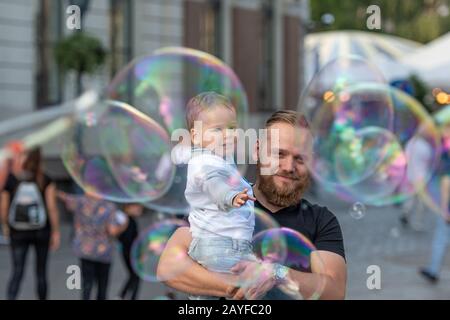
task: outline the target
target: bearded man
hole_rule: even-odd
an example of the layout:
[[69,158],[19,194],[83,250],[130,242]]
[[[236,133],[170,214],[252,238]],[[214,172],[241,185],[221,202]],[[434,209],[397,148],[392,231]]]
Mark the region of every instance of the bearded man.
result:
[[[258,159],[256,181],[253,187],[253,192],[256,198],[255,207],[269,213],[279,225],[300,232],[318,249],[311,253],[308,268],[290,267],[268,261],[242,261],[232,269],[233,274],[227,275],[215,273],[204,268],[193,261],[180,261],[180,250],[187,252],[192,238],[187,227],[178,228],[168,242],[158,264],[157,275],[165,284],[173,288],[193,295],[222,297],[230,299],[281,299],[298,298],[345,299],[347,272],[343,239],[340,226],[335,216],[325,207],[313,204],[302,198],[309,185],[310,177],[308,168],[312,157],[312,136],[307,122],[301,114],[291,111],[277,111],[267,121],[265,127],[268,133],[265,141],[258,140],[255,155]],[[177,268],[181,265],[188,266],[181,272]],[[274,136],[278,138],[276,142],[271,140]],[[183,259],[190,260],[186,253]],[[273,174],[261,174],[269,171]],[[267,153],[264,158],[261,152]]]

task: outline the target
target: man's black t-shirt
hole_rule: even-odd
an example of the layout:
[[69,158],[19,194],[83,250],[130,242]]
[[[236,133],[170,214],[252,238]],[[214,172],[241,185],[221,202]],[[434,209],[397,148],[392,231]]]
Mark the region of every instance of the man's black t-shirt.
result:
[[[303,199],[296,205],[284,208],[276,212],[272,212],[263,206],[259,201],[255,201],[255,207],[269,213],[281,227],[289,228],[299,232],[306,237],[313,243],[317,250],[327,251],[335,253],[341,256],[345,259],[345,255],[342,232],[336,217],[325,207],[311,204],[308,200]],[[276,287],[268,291],[262,299],[267,300],[290,300],[295,299]],[[291,268],[301,271],[305,270],[292,265]]]
[[255,207],[272,214],[271,215],[280,226],[292,229],[299,232],[306,237],[313,243],[317,250],[329,251],[337,254],[341,256],[345,259],[345,253],[342,233],[337,218],[325,207],[311,204],[308,200],[302,199],[299,204],[285,208],[273,213],[262,205],[259,201],[255,201]]

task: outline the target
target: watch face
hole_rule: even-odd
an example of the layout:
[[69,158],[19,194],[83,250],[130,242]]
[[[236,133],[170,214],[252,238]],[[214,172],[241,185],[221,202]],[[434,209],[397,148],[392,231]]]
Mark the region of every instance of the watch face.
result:
[[283,280],[286,276],[288,271],[287,267],[277,264],[275,267],[275,275],[277,280]]

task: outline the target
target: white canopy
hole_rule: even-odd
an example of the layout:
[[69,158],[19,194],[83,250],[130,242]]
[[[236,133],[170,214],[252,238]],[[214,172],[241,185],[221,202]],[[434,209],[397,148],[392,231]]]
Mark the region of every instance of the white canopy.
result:
[[448,33],[438,38],[419,49],[402,58],[402,62],[409,66],[422,79],[431,87],[438,87],[450,89],[450,31]]
[[393,36],[385,35],[372,32],[354,31],[329,31],[327,32],[314,33],[307,36],[305,41],[306,57],[306,81],[309,81],[315,73],[321,69],[325,64],[339,56],[357,55],[367,60],[378,67],[385,78],[389,81],[406,79],[411,73],[411,69],[409,65],[402,63],[401,58],[413,51],[421,47],[419,43]]

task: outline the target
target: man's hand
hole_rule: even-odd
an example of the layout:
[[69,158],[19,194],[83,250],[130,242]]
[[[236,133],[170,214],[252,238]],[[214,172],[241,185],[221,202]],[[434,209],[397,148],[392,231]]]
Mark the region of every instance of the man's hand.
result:
[[256,198],[253,197],[248,194],[247,195],[248,190],[246,187],[242,192],[238,193],[233,199],[233,207],[237,207],[238,208],[245,204],[248,200],[255,201],[256,201]]
[[238,300],[246,299],[250,300],[254,300],[262,298],[270,290],[277,284],[274,277],[274,265],[270,263],[266,262],[241,261],[231,269],[232,272],[239,275],[238,284],[240,285],[240,289],[234,294],[233,299]]

